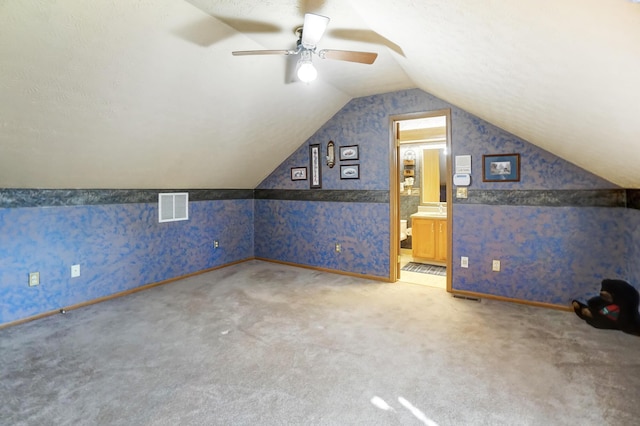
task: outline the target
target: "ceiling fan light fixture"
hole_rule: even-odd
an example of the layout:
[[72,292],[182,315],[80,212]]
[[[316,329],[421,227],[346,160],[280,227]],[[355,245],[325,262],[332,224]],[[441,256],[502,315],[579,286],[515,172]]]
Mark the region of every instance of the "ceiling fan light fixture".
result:
[[310,63],[301,63],[297,71],[297,76],[302,82],[307,83],[314,81],[317,77],[317,71],[313,65],[314,64]]
[[[257,50],[235,51],[231,52],[234,56],[257,55],[300,55],[296,65],[296,73],[298,80],[307,83],[314,81],[317,77],[317,71],[312,62],[312,55],[316,54],[322,59],[328,59],[372,65],[379,54],[372,52],[348,51],[344,50],[328,49],[317,50],[317,45],[324,33],[330,20],[328,17],[323,16],[310,13],[306,13],[303,26],[295,29],[294,31],[298,38],[295,50]],[[287,82],[291,82],[291,71],[292,62],[287,61]]]
[[324,16],[310,13],[305,14],[303,27],[301,41],[304,48],[309,49],[314,49],[322,37],[325,31],[330,19]]
[[307,50],[303,50],[297,66],[297,75],[300,81],[307,83],[314,81],[317,77],[317,71],[312,62],[311,57],[311,52]]

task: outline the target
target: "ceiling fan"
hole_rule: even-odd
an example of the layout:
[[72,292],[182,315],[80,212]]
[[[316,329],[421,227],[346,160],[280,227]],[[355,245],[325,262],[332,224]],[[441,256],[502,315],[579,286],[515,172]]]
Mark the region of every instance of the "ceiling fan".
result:
[[378,55],[377,53],[368,52],[325,49],[317,50],[317,45],[324,33],[330,20],[328,17],[310,13],[306,13],[304,17],[304,22],[302,27],[298,27],[295,32],[298,37],[297,46],[296,50],[264,50],[232,51],[233,56],[254,55],[300,55],[297,65],[297,75],[300,80],[307,83],[313,81],[317,76],[317,71],[313,65],[312,60],[312,55],[316,54],[322,59],[329,59],[338,60],[368,64],[373,64]]

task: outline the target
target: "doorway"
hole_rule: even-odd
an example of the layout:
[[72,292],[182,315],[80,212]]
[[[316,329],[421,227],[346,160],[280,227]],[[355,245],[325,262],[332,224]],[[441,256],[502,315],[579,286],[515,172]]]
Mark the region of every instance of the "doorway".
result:
[[391,174],[391,260],[391,280],[432,286],[451,290],[452,179],[451,168],[451,140],[450,109],[402,115],[391,117],[390,129],[392,149]]

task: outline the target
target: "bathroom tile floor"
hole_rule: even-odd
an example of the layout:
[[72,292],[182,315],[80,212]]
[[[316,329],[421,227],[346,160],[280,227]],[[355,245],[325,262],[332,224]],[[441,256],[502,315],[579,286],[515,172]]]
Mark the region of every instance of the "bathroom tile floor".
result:
[[[400,281],[407,283],[422,285],[446,289],[446,276],[441,276],[400,270]],[[401,252],[401,267],[414,260],[409,251],[402,249]]]

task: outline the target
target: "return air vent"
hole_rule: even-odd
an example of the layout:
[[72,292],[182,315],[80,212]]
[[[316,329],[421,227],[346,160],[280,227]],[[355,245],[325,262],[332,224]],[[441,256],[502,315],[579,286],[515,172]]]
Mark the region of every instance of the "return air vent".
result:
[[167,222],[188,220],[188,193],[159,193],[159,222]]

